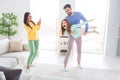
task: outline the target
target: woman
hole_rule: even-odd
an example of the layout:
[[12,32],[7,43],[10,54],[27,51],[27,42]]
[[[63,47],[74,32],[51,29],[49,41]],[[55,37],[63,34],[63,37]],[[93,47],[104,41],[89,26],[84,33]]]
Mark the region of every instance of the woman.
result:
[[[64,62],[64,71],[67,71],[66,68],[69,56],[70,56],[71,51],[74,40],[75,40],[75,41],[77,45],[77,54],[78,52],[77,57],[78,66],[80,66],[81,54],[81,33],[82,31],[81,26],[82,26],[88,23],[89,22],[95,20],[93,19],[89,20],[81,24],[71,25],[69,23],[67,19],[63,19],[61,23],[61,31],[62,35],[68,34],[69,35],[68,46],[67,54],[66,54]],[[94,32],[96,31],[90,31],[92,32],[87,32],[89,33]]]
[[31,12],[25,12],[24,17],[24,26],[28,34],[28,41],[30,50],[30,54],[27,61],[27,69],[31,68],[30,67],[31,64],[32,66],[32,63],[34,60],[37,54],[39,46],[39,40],[38,31],[40,28],[41,23],[41,19],[39,19],[39,20],[36,25],[34,21],[32,21],[32,17],[30,13]]

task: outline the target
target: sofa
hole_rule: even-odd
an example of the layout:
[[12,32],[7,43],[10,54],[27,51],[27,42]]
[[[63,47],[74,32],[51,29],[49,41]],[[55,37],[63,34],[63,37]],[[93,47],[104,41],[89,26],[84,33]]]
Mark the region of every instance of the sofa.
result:
[[[4,39],[0,40],[0,80],[4,80],[6,79],[2,79],[1,76],[1,75],[4,71],[4,74],[2,76],[4,75],[7,79],[6,80],[73,80],[71,79],[58,77],[52,76],[43,75],[39,75],[28,73],[26,73],[24,69],[25,69],[24,67],[26,64],[27,58],[29,54],[29,49],[27,43],[25,43],[22,41],[13,41],[6,38],[7,39]],[[20,79],[15,79],[18,77]],[[7,74],[7,78],[6,76]]]
[[27,45],[27,43],[23,43],[22,41],[13,41],[6,38],[7,39],[4,39],[0,40],[0,66],[4,66],[13,68],[14,67],[20,65],[24,66],[26,62],[27,58],[29,54],[29,49]]

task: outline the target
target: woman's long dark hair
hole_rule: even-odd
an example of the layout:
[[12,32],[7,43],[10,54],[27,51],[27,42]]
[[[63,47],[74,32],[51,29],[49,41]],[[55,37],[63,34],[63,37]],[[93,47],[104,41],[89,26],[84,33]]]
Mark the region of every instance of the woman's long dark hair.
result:
[[67,24],[67,28],[66,29],[69,34],[71,33],[70,26],[71,26],[68,21],[67,19],[63,19],[61,22],[61,32],[63,36],[64,34],[64,30],[65,32],[64,26],[63,28],[62,23],[64,20]]
[[[28,16],[30,15],[30,12],[25,12],[24,17],[24,24],[28,26],[32,29],[32,28],[29,24],[27,20],[28,20]],[[35,25],[35,24],[32,20],[31,22]]]

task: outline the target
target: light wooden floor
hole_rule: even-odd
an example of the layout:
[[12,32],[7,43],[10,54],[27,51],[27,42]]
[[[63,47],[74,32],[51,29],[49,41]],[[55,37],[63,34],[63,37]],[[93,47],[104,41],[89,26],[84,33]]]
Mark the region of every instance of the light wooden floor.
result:
[[[84,67],[91,68],[96,68],[111,69],[120,69],[120,57],[107,57],[102,54],[98,54],[86,53],[82,53],[81,58],[81,65],[84,69]],[[38,56],[36,58],[34,62],[35,66],[37,64],[45,63],[43,64],[52,64],[59,65],[63,65],[64,57],[64,55],[60,55],[55,52],[57,51],[51,50],[40,50],[40,52]],[[68,65],[69,67],[73,67],[77,66],[76,55],[78,54],[75,52],[76,53],[72,53],[69,59]]]

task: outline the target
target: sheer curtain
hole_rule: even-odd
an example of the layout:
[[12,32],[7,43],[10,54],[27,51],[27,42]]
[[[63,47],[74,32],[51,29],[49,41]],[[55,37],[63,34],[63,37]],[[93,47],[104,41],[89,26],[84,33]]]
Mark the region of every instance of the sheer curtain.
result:
[[56,22],[58,17],[59,11],[59,0],[31,0],[30,3],[30,10],[33,16],[33,20],[37,22],[40,17],[41,17],[42,25],[41,23],[41,28],[39,32],[40,38],[40,47],[38,48],[43,49],[55,49],[56,45]]

